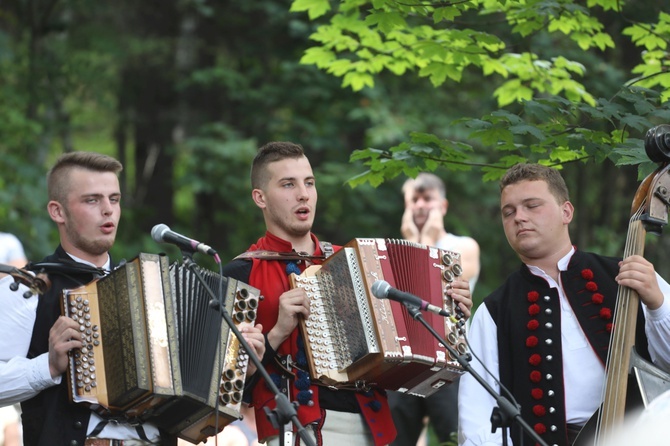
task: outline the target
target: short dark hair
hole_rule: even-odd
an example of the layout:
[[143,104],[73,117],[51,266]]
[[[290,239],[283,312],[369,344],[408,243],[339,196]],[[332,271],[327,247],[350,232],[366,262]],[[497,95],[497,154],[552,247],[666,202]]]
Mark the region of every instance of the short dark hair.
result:
[[93,152],[76,151],[63,154],[56,161],[54,165],[47,174],[47,188],[49,200],[57,201],[63,203],[68,195],[68,179],[72,170],[78,168],[99,172],[111,172],[117,175],[123,170],[123,165],[117,160],[109,156]]
[[428,190],[437,190],[442,198],[446,198],[446,187],[444,181],[435,174],[424,172],[418,174],[415,179],[409,179],[403,184],[402,191],[406,193],[408,188],[411,188],[416,191],[421,192]]
[[547,183],[549,190],[559,203],[563,203],[569,200],[569,194],[568,189],[564,180],[560,173],[557,169],[538,164],[530,163],[523,163],[512,166],[505,174],[500,182],[500,189],[501,193],[506,186],[523,181],[544,181]]
[[304,148],[299,144],[288,142],[269,142],[261,147],[253,160],[251,170],[251,181],[252,189],[261,189],[266,186],[269,181],[267,167],[270,163],[287,159],[295,159],[305,157]]

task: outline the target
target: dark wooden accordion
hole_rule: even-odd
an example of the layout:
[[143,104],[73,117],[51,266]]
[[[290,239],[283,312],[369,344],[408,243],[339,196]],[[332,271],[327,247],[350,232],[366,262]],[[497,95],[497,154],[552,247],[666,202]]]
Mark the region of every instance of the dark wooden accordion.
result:
[[465,372],[460,365],[424,326],[410,316],[405,306],[397,302],[374,297],[370,289],[375,281],[384,280],[397,289],[416,295],[431,304],[447,310],[451,317],[445,317],[431,313],[423,313],[424,319],[439,333],[441,337],[461,354],[468,351],[464,340],[465,321],[455,304],[446,294],[446,290],[454,279],[461,275],[460,254],[401,240],[357,238],[353,240],[321,264],[309,267],[300,275],[291,275],[293,286],[305,288],[310,299],[310,316],[300,324],[305,345],[311,378],[329,386],[365,388],[373,386],[420,396],[428,396],[449,383]]
[[[240,407],[249,357],[218,311],[209,308],[211,297],[193,272],[185,264],[170,263],[167,256],[143,253],[104,277],[78,288],[62,291],[62,313],[77,320],[85,337],[85,346],[72,352],[67,377],[71,401],[85,403],[102,415],[133,421],[150,421],[169,433],[197,444],[240,417]],[[255,321],[260,291],[239,281],[196,267],[214,293],[223,288],[223,306],[233,317],[236,324]]]

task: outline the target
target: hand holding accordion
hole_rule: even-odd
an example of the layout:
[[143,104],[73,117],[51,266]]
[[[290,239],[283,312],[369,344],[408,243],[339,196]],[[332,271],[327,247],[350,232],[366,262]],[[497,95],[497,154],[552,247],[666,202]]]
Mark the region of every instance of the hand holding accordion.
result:
[[451,316],[445,317],[430,313],[424,315],[425,320],[458,352],[465,353],[467,349],[464,341],[465,321],[460,310],[446,292],[450,285],[462,272],[458,253],[400,240],[362,238],[353,240],[321,264],[309,267],[300,275],[291,275],[292,286],[305,288],[310,299],[310,317],[301,323],[311,378],[330,386],[363,388],[373,386],[427,397],[465,372],[461,366],[435,338],[418,322],[411,317],[404,306],[398,302],[374,298],[371,289],[375,281],[384,280],[392,286],[417,296],[433,306],[446,310]]
[[[248,362],[248,356],[231,330],[222,320],[221,315],[209,307],[210,297],[193,272],[183,265],[169,263],[166,256],[142,253],[107,276],[75,289],[63,290],[62,313],[78,321],[84,338],[84,347],[72,352],[67,375],[70,398],[74,403],[86,403],[103,416],[152,422],[166,431],[196,444],[215,434],[215,425],[220,429],[232,421],[240,418],[240,406]],[[231,314],[236,324],[255,321],[260,291],[241,282],[201,269],[208,286],[216,292],[221,283],[224,291],[223,308]]]

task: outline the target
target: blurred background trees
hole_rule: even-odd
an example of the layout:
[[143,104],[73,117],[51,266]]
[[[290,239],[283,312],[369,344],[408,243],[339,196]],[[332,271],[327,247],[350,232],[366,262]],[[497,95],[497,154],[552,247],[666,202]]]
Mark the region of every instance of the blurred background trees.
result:
[[[447,182],[450,207],[446,228],[455,233],[473,236],[481,244],[483,269],[475,297],[481,299],[518,265],[499,224],[497,177],[504,166],[526,159],[562,165],[577,209],[574,241],[580,248],[615,255],[622,253],[630,207],[641,172],[649,172],[641,140],[649,127],[670,122],[667,100],[670,29],[661,3],[649,0],[626,4],[602,1],[460,2],[263,0],[95,2],[80,0],[6,0],[0,7],[0,229],[20,236],[32,261],[53,251],[58,237],[46,213],[45,173],[56,156],[68,150],[92,150],[114,155],[126,165],[122,178],[124,214],[113,256],[128,259],[140,252],[166,252],[178,260],[178,249],[151,241],[150,230],[157,222],[214,246],[226,262],[263,234],[262,216],[250,200],[249,167],[257,147],[270,140],[292,140],[305,146],[318,178],[319,202],[315,231],[322,239],[342,244],[356,237],[398,237],[403,204],[399,188],[408,175],[432,169]],[[667,237],[650,240],[647,251],[661,273],[670,278]],[[402,58],[387,46],[402,41]],[[524,64],[513,64],[514,54],[523,55]],[[564,88],[555,87],[561,75]]]

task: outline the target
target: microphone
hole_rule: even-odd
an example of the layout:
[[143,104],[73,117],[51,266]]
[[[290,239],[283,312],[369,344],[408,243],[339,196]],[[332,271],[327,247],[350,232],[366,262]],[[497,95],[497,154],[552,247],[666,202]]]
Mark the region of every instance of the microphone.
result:
[[450,314],[440,307],[433,305],[415,295],[405,292],[399,290],[390,286],[389,282],[382,280],[376,280],[371,287],[371,291],[374,296],[380,299],[388,299],[408,305],[412,305],[424,311],[428,311],[449,318]]
[[207,255],[216,256],[217,254],[215,250],[209,246],[205,244],[189,238],[173,231],[165,224],[159,224],[154,226],[151,232],[151,235],[154,241],[158,243],[170,243],[175,245],[183,251],[190,252],[200,252]]

